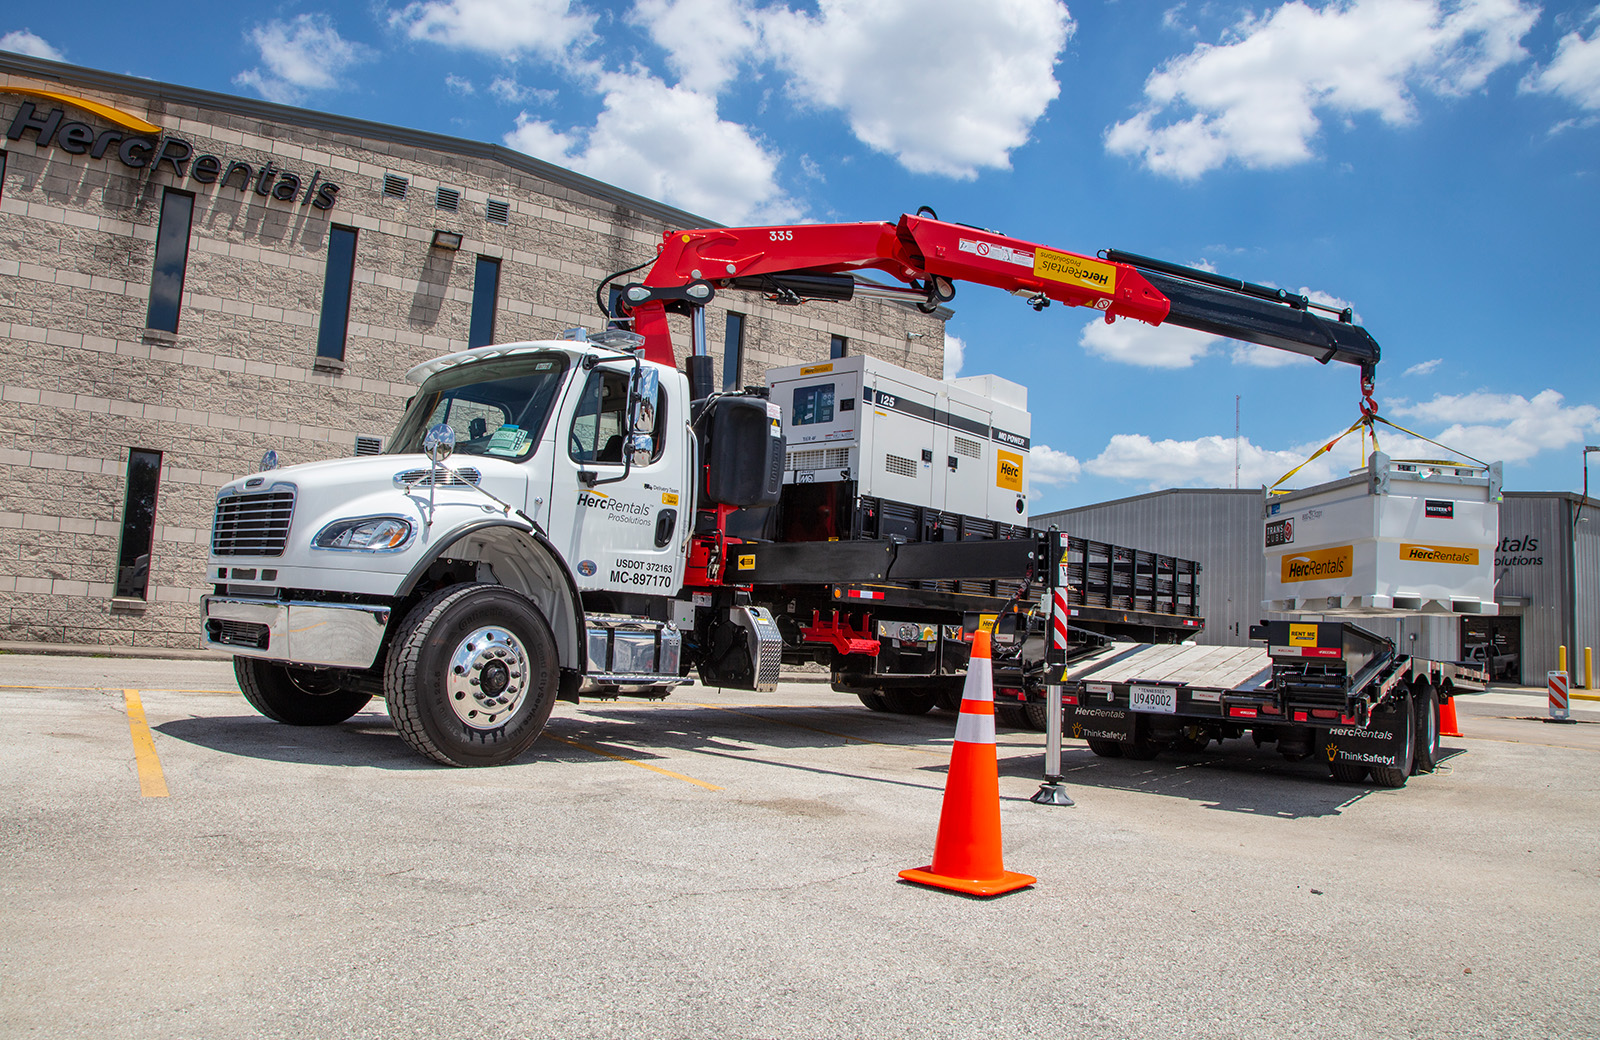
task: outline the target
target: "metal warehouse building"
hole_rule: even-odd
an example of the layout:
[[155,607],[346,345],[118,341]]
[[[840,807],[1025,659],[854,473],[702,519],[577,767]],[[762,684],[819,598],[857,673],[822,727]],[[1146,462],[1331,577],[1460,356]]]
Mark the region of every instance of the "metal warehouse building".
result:
[[[0,643],[194,647],[215,490],[275,449],[286,464],[379,449],[412,389],[403,374],[427,358],[473,345],[555,337],[568,327],[602,324],[593,294],[602,277],[651,259],[664,231],[712,222],[504,148],[8,54],[0,56],[0,346],[6,367],[0,390]],[[860,352],[938,377],[946,311],[927,316],[899,303],[875,301],[780,308],[748,294],[727,294],[706,315],[724,386],[759,382],[765,369]]]
[[[1582,647],[1600,648],[1600,500],[1562,492],[1505,492],[1499,513],[1500,540],[1495,561],[1497,616],[1377,618],[1356,622],[1398,640],[1407,652],[1442,660],[1483,655],[1503,681],[1543,686],[1546,672],[1558,668],[1558,646],[1569,647],[1569,668],[1576,684],[1584,683]],[[1262,494],[1259,490],[1173,489],[1032,517],[1033,527],[1055,526],[1074,535],[1177,555],[1201,563],[1200,602],[1207,624],[1198,642],[1219,645],[1249,645],[1248,626],[1264,618],[1281,618],[1260,610],[1266,576],[1262,540]]]

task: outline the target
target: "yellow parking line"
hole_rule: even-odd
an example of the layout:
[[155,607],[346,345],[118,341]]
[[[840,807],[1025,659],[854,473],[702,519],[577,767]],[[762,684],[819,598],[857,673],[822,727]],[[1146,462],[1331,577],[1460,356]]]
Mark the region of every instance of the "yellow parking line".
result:
[[555,735],[547,730],[544,735],[559,742],[605,757],[695,785],[711,791],[720,791],[724,788],[678,773],[664,769],[587,744]]
[[155,748],[138,691],[130,689],[123,689],[130,730],[135,753],[142,797],[167,797],[169,793]]

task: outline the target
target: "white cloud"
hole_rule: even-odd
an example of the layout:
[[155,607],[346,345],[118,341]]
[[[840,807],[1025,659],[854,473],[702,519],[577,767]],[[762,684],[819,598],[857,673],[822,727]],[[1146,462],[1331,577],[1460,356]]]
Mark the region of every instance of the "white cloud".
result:
[[585,46],[594,38],[595,16],[565,0],[429,0],[411,4],[390,16],[390,24],[413,39],[505,57],[530,54],[554,60]]
[[[1557,46],[1556,55],[1547,67],[1532,71],[1519,86],[1522,91],[1554,94],[1586,110],[1600,110],[1600,30],[1596,30],[1586,39],[1577,30],[1563,36]],[[1586,20],[1593,22],[1600,18],[1600,7],[1595,7]]]
[[244,71],[233,78],[236,84],[254,90],[267,100],[284,103],[298,103],[307,91],[331,89],[339,85],[339,77],[347,68],[368,58],[370,54],[365,47],[342,38],[329,18],[319,14],[302,14],[287,22],[275,20],[255,27],[247,36],[258,50],[266,69],[256,68]]
[[758,14],[765,47],[794,78],[790,89],[819,107],[843,109],[855,136],[871,148],[890,155],[909,171],[972,179],[983,168],[1009,169],[1011,152],[1028,142],[1032,127],[1059,92],[1053,66],[1076,26],[1064,4],[1051,0],[822,0],[815,14],[782,8]]
[[[1083,465],[1085,470],[1096,476],[1137,484],[1148,490],[1169,487],[1234,487],[1235,474],[1235,439],[1213,435],[1184,441],[1168,439],[1153,441],[1144,434],[1119,434],[1112,436],[1103,452]],[[1273,483],[1304,460],[1320,444],[1307,449],[1269,450],[1244,439],[1238,445],[1239,476],[1237,486],[1247,488]],[[1326,455],[1296,474],[1301,484],[1319,483],[1333,478],[1334,471]]]
[[1416,118],[1412,92],[1419,87],[1446,96],[1478,90],[1492,72],[1527,56],[1519,41],[1538,19],[1538,9],[1516,0],[1466,0],[1448,5],[1438,0],[1337,0],[1319,9],[1294,0],[1261,17],[1248,17],[1229,32],[1222,44],[1201,44],[1153,72],[1145,84],[1146,107],[1106,132],[1106,147],[1111,153],[1138,157],[1153,173],[1190,180],[1233,160],[1251,168],[1280,168],[1310,159],[1321,110],[1345,117],[1371,113],[1389,125],[1403,125]]
[[63,60],[64,54],[45,40],[29,30],[25,28],[9,32],[0,37],[0,50],[8,51],[13,53],[56,61]]
[[1529,399],[1520,395],[1479,392],[1460,395],[1438,395],[1428,402],[1394,407],[1395,416],[1415,417],[1433,425],[1447,424],[1433,439],[1485,461],[1523,462],[1546,450],[1559,450],[1582,444],[1591,433],[1600,432],[1600,408],[1590,404],[1565,405],[1562,393],[1548,388]]
[[750,57],[758,46],[760,37],[751,10],[743,0],[637,0],[629,19],[645,27],[653,40],[667,52],[668,64],[678,78],[678,85],[701,92],[716,94],[736,73],[740,63]]
[[1133,319],[1121,319],[1110,325],[1097,316],[1084,326],[1079,341],[1086,350],[1107,360],[1149,368],[1177,369],[1192,367],[1198,359],[1209,354],[1213,348],[1231,341],[1220,337],[1173,325],[1154,327]]
[[945,335],[943,362],[943,378],[947,380],[952,379],[958,376],[964,363],[965,342],[947,331]]
[[1035,485],[1055,485],[1074,482],[1079,478],[1083,467],[1079,460],[1073,456],[1041,444],[1036,444],[1030,449],[1028,463],[1028,476],[1031,496],[1035,493]]
[[1417,376],[1424,376],[1430,374],[1438,368],[1443,362],[1443,358],[1435,358],[1411,366],[1402,373],[1402,377]]
[[445,77],[445,84],[451,91],[466,96],[473,96],[476,92],[476,88],[472,81],[464,77],[451,74]]
[[556,98],[556,91],[550,89],[526,87],[512,77],[502,76],[492,80],[487,90],[499,100],[511,104],[524,104],[530,102],[548,104]]
[[548,123],[520,114],[515,129],[504,137],[506,144],[632,191],[731,224],[765,221],[779,223],[796,221],[801,211],[776,185],[777,153],[767,150],[744,126],[719,118],[715,98],[680,87],[670,87],[655,77],[640,73],[606,73],[598,79],[604,106],[593,128],[567,133],[557,131]]

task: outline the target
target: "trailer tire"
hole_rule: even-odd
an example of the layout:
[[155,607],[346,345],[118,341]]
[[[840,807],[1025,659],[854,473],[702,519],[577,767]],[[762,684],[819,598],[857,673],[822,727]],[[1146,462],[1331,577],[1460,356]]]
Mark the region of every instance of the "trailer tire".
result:
[[1431,773],[1435,770],[1440,758],[1441,747],[1440,706],[1438,694],[1429,682],[1424,681],[1417,684],[1413,689],[1416,730],[1413,774]]
[[1085,738],[1089,749],[1096,756],[1106,758],[1123,758],[1123,746],[1119,742],[1098,738]]
[[937,701],[937,694],[930,692],[919,692],[908,690],[885,690],[880,695],[888,712],[901,715],[914,716],[926,715],[933,709]]
[[1036,702],[1028,702],[1024,708],[1029,729],[1038,732],[1046,732],[1048,723],[1048,701],[1040,701]]
[[1357,763],[1331,762],[1329,766],[1332,777],[1336,782],[1356,784],[1364,782],[1367,776],[1368,767]]
[[858,693],[858,698],[865,707],[874,712],[888,712],[889,708],[880,693]]
[[1120,745],[1122,757],[1138,761],[1148,761],[1157,758],[1163,749],[1161,744],[1145,739],[1128,742],[1122,742]]
[[1402,727],[1404,738],[1396,766],[1371,765],[1370,771],[1373,782],[1378,786],[1389,788],[1403,787],[1411,774],[1414,761],[1417,741],[1416,719],[1412,692],[1408,688],[1393,713],[1393,723]]
[[560,672],[555,640],[543,613],[529,599],[503,586],[475,583],[442,588],[419,603],[401,623],[385,666],[385,688],[389,712],[402,738],[419,753],[453,767],[506,765],[528,749],[543,731],[557,696]]
[[295,668],[254,658],[234,657],[234,669],[237,682],[246,700],[262,715],[276,722],[297,726],[329,726],[343,722],[361,710],[371,700],[371,695],[343,688],[333,679],[318,674],[315,670]]
[[1000,724],[1017,729],[1032,729],[1024,705],[996,703],[995,708],[996,719]]

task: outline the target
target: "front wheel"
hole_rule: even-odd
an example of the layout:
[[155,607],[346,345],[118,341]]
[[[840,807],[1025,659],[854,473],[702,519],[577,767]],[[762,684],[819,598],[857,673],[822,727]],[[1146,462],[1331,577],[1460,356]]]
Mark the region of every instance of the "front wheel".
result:
[[295,668],[254,658],[234,657],[234,668],[237,682],[246,700],[262,715],[277,722],[297,726],[329,726],[345,721],[363,708],[371,699],[370,694],[345,689],[327,674],[310,669]]
[[550,715],[559,686],[559,666],[554,638],[541,611],[527,599],[503,586],[470,584],[443,588],[422,601],[407,616],[397,633],[385,667],[385,689],[389,711],[402,738],[417,751],[445,765],[488,766],[511,763],[537,739]]

